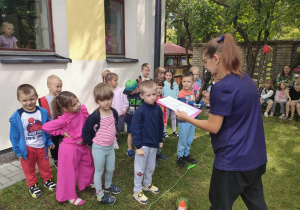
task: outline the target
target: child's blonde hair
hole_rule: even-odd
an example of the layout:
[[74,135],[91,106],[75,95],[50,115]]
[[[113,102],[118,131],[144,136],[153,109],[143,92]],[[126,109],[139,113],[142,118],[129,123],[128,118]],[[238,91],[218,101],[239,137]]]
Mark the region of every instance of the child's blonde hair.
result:
[[68,91],[62,91],[52,100],[51,105],[52,110],[54,119],[55,119],[59,116],[63,115],[64,111],[63,108],[70,109],[72,108],[73,100],[78,98],[77,97],[75,94],[74,94]]
[[148,67],[149,63],[145,63],[143,64],[142,64],[141,69],[142,71],[144,67]]
[[190,72],[193,72],[193,70],[197,70],[198,72],[199,73],[200,73],[200,69],[198,67],[194,66],[193,65],[190,69]]
[[115,78],[118,78],[118,75],[115,73],[108,73],[105,77],[105,82],[107,83]]
[[53,74],[53,75],[48,76],[47,79],[47,86],[50,85],[50,84],[54,79],[59,80],[60,80],[61,83],[63,81],[57,76]]
[[94,95],[94,99],[97,104],[98,102],[99,101],[112,99],[114,94],[113,93],[112,89],[110,88],[108,84],[104,83],[101,83],[97,84],[94,88],[94,92],[93,90]]
[[161,72],[166,72],[165,68],[161,67],[158,67],[155,71],[154,75],[154,79],[158,78],[158,74],[163,73]]
[[10,25],[15,26],[11,23],[6,21],[2,23],[1,26],[1,32],[3,32],[2,29],[8,25]]
[[108,69],[104,69],[106,70],[103,70],[101,74],[103,82],[106,83],[105,78],[105,77],[109,72],[110,74],[110,70]]
[[273,84],[271,79],[266,79],[264,82],[263,88],[264,87],[265,89],[265,84],[271,84],[270,87],[271,90],[273,88]]
[[146,90],[147,89],[156,88],[156,84],[154,80],[149,80],[142,82],[139,86],[140,94],[144,94]]

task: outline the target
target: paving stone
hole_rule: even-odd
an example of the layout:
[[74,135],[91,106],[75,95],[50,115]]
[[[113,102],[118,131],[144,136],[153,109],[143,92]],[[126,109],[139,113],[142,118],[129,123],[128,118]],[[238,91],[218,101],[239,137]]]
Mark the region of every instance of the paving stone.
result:
[[21,163],[18,159],[17,161],[13,161],[11,164],[18,167],[21,167]]
[[20,168],[13,165],[9,165],[11,166],[6,167],[6,169],[12,172],[14,172],[20,170]]
[[[21,170],[17,170],[19,171],[12,172],[9,176],[9,178],[13,177],[20,174],[24,174],[23,171]],[[26,175],[24,175],[24,176],[25,176]]]
[[0,169],[5,168],[10,165],[12,164],[8,163],[5,163],[7,164],[0,165]]
[[5,175],[3,176],[7,176],[12,172],[7,169],[8,168],[3,168],[0,170],[0,174]]
[[11,180],[5,177],[0,177],[0,184],[4,185],[5,184],[11,182]]
[[25,179],[25,175],[22,173],[23,174],[18,174],[12,177],[10,177],[11,180],[17,182]]

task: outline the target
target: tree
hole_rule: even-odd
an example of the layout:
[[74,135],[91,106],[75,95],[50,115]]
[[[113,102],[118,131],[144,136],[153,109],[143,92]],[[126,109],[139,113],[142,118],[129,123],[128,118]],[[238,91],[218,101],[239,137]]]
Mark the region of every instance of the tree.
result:
[[186,51],[186,55],[188,64],[190,67],[188,51],[192,43],[205,42],[210,39],[212,35],[216,33],[220,33],[221,19],[221,15],[222,8],[217,6],[216,4],[208,1],[186,0],[166,0],[166,7],[167,8],[166,15],[167,29],[175,30],[177,37],[185,38],[186,42],[185,47]]
[[[247,51],[246,60],[247,72],[252,77],[254,73],[256,60],[257,56],[262,45],[266,44],[268,39],[273,36],[274,36],[280,32],[284,26],[293,26],[294,24],[299,24],[299,12],[297,11],[300,5],[299,1],[287,0],[210,0],[213,2],[221,6],[224,10],[226,16],[226,20],[225,24],[232,25],[236,33],[236,37],[239,38],[245,42]],[[255,46],[252,45],[256,42]]]

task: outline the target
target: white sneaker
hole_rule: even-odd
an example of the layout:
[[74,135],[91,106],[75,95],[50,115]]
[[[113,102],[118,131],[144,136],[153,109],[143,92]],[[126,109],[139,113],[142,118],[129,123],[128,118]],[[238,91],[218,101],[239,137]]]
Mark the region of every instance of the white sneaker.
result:
[[139,191],[141,192],[135,193],[134,192],[133,196],[139,203],[143,204],[147,204],[149,201],[147,197],[143,194],[143,191]]
[[264,116],[267,117],[268,117],[268,113],[266,112],[264,112]]
[[114,144],[114,149],[119,149],[119,146],[117,141],[115,141]]
[[150,182],[149,186],[146,187],[146,186],[143,187],[143,191],[150,191],[155,194],[158,194],[160,192],[159,188],[158,188],[151,183]]
[[283,114],[278,117],[281,119],[283,119],[285,116],[285,114]]
[[273,112],[271,112],[269,116],[269,117],[273,117]]

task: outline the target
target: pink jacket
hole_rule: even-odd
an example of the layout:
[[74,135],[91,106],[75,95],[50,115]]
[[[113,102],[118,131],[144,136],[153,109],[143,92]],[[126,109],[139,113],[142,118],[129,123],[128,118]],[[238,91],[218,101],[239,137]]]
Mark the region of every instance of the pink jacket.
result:
[[65,112],[62,116],[60,116],[56,119],[48,122],[43,125],[42,129],[48,133],[54,136],[60,135],[64,135],[64,131],[65,132],[72,137],[64,137],[63,139],[64,143],[74,143],[78,142],[83,141],[82,136],[82,128],[84,124],[86,119],[88,118],[89,114],[85,105],[81,105],[81,111],[74,113]]
[[112,103],[112,107],[118,112],[118,116],[120,116],[122,115],[122,111],[126,111],[128,108],[129,104],[127,98],[127,97],[124,93],[123,95],[123,90],[121,88],[117,87],[114,91],[114,95]]

